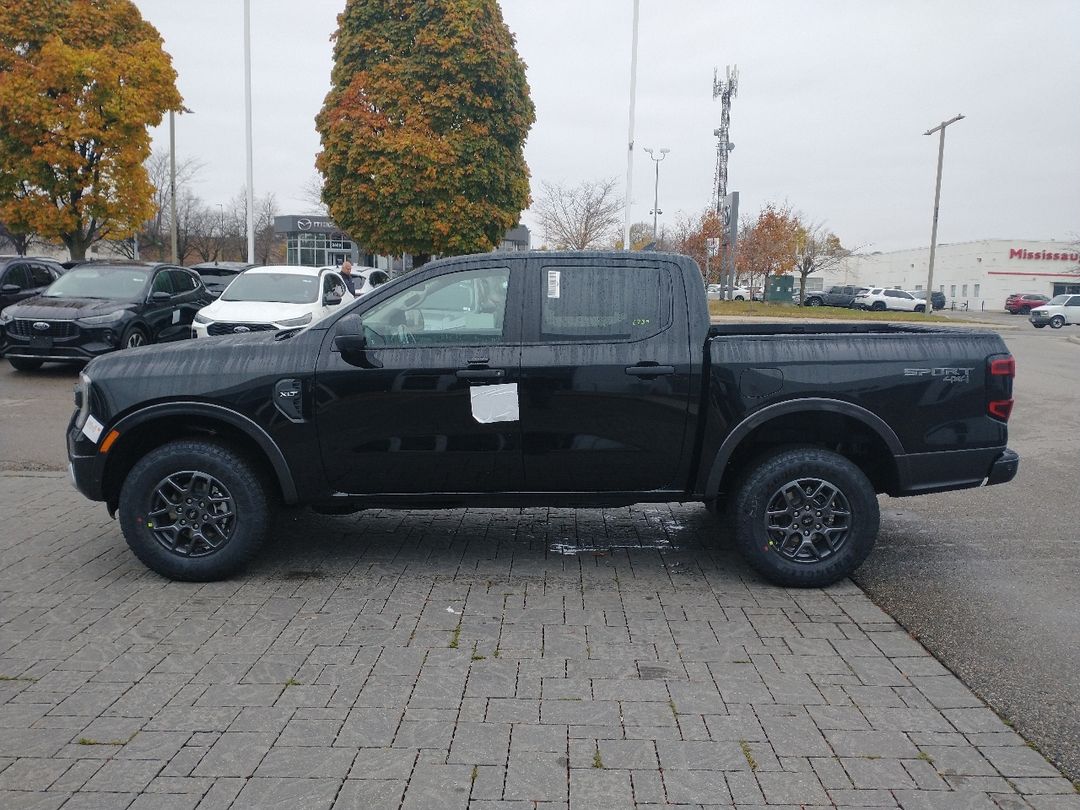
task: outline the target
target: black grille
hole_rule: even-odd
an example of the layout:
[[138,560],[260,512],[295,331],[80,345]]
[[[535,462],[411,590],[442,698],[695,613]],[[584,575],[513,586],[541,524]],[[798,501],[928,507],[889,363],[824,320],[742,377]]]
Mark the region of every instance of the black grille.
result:
[[[9,334],[25,338],[36,337],[69,338],[78,335],[79,329],[73,321],[42,321],[18,319],[11,322],[7,327]],[[34,324],[47,323],[48,329],[37,329]]]
[[208,335],[214,336],[238,333],[250,332],[275,331],[278,328],[271,324],[239,323],[216,322],[210,324],[207,328]]

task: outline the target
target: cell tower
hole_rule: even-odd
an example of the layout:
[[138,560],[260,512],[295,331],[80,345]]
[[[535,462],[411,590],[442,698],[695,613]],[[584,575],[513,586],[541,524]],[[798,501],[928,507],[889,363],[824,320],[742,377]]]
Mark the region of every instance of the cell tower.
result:
[[713,197],[714,209],[718,215],[722,215],[727,191],[729,153],[735,148],[729,139],[730,114],[732,100],[736,97],[738,88],[738,67],[728,65],[726,69],[726,81],[721,81],[718,77],[718,71],[714,67],[713,92],[713,100],[720,98],[722,106],[721,121],[720,127],[714,130],[714,134],[717,138],[717,155],[714,179]]

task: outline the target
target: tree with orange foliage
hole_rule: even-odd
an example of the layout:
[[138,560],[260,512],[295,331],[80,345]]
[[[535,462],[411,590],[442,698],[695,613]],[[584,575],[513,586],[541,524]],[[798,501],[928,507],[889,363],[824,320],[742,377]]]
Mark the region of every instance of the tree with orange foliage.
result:
[[793,214],[788,206],[778,206],[770,202],[760,212],[755,221],[744,220],[741,225],[736,254],[736,267],[739,278],[744,280],[753,288],[763,286],[767,277],[791,272],[795,268],[800,224],[797,215]]
[[707,259],[707,240],[713,238],[722,238],[723,226],[715,210],[710,207],[695,216],[685,215],[676,221],[675,227],[674,248],[677,252],[690,256],[696,261],[704,276],[708,267],[711,278],[704,278],[704,283],[709,283],[721,270],[722,257],[718,255]]
[[151,152],[148,127],[159,124],[165,111],[181,108],[181,98],[175,86],[176,75],[157,29],[143,19],[131,0],[5,0],[0,20],[0,218],[10,229],[64,241],[73,259],[83,258],[88,247],[103,238],[123,239],[153,214],[151,186],[143,164]]
[[496,0],[348,0],[338,20],[330,91],[316,120],[323,149],[315,162],[324,179],[323,198],[336,222],[369,251],[393,255],[410,252],[421,263],[431,254],[453,254],[491,250],[529,204],[529,176],[522,149],[535,115],[522,63]]

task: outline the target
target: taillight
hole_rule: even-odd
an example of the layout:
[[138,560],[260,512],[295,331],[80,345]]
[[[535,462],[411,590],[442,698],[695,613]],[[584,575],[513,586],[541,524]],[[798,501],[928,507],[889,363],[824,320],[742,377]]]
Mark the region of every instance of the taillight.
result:
[[991,417],[1007,423],[1013,408],[1012,385],[1015,374],[1015,359],[1010,355],[996,355],[987,358],[987,414]]
[[1009,356],[991,358],[989,362],[989,374],[992,376],[1002,376],[1015,377],[1015,360],[1011,355]]

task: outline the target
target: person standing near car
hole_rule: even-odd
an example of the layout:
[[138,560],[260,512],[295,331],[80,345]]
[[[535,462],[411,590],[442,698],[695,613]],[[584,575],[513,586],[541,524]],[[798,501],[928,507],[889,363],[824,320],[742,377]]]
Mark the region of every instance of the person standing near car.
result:
[[350,294],[356,297],[354,282],[351,275],[352,273],[352,264],[350,260],[346,259],[341,266],[341,275]]

